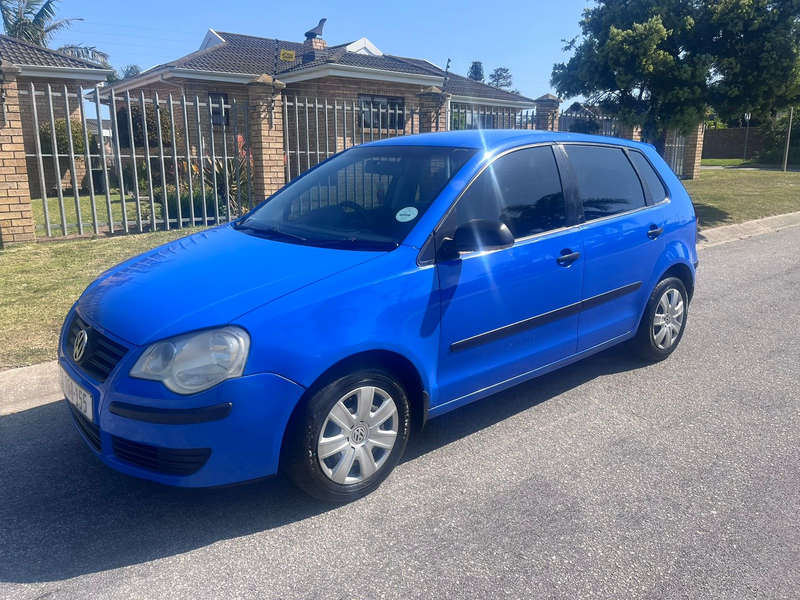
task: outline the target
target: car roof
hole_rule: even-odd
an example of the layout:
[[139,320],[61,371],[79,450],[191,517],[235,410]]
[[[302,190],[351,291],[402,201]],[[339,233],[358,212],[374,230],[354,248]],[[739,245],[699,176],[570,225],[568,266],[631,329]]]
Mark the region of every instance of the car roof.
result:
[[639,148],[651,145],[620,138],[564,132],[552,131],[539,131],[506,129],[502,130],[488,129],[453,131],[406,135],[370,142],[369,145],[397,145],[468,148],[482,149],[488,152],[541,142],[575,142],[602,143]]

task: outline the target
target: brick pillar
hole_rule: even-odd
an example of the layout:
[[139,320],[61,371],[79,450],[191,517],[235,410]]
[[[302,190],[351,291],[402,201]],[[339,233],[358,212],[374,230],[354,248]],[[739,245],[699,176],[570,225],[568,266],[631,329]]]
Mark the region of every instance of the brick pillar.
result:
[[417,94],[420,102],[419,129],[419,133],[443,131],[447,131],[448,127],[447,118],[447,105],[451,95],[447,93],[442,93],[442,89],[432,86]]
[[284,89],[285,85],[267,75],[263,75],[247,83],[249,94],[249,116],[250,148],[253,158],[252,186],[254,199],[259,202],[274,193],[286,183],[285,174],[285,155],[282,98],[280,90]]
[[619,137],[625,139],[636,141],[641,141],[642,137],[642,131],[640,126],[636,125],[632,126],[624,125],[619,125]]
[[683,166],[682,179],[694,179],[699,178],[705,128],[705,124],[701,123],[686,137]]
[[0,61],[0,68],[3,106],[0,110],[0,246],[22,242],[30,242],[35,240],[35,227],[33,219],[24,146],[17,77],[20,71],[17,67],[5,61]]
[[562,100],[551,94],[547,94],[534,100],[536,108],[535,123],[535,130],[541,130],[558,131],[559,110]]

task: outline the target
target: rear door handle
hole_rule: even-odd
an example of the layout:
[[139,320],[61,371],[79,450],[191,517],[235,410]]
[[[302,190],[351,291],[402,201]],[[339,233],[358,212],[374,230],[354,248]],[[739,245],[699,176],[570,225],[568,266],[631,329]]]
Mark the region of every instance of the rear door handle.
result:
[[580,252],[574,252],[569,249],[564,249],[561,253],[556,259],[556,262],[561,266],[567,267],[577,260],[580,256]]
[[663,227],[658,227],[654,224],[651,224],[648,230],[647,235],[651,240],[657,239],[664,231]]

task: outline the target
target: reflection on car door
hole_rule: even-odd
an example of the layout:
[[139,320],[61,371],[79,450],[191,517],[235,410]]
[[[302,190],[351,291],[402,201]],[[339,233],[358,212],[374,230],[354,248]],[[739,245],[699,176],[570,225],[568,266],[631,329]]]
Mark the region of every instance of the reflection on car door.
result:
[[560,174],[551,146],[539,146],[514,151],[498,158],[477,177],[463,194],[437,233],[437,243],[454,232],[457,227],[473,219],[500,220],[508,226],[516,240],[514,246],[502,250],[462,254],[461,258],[437,261],[441,295],[441,336],[438,379],[440,404],[468,399],[486,389],[572,355],[575,351],[583,274],[582,237],[579,227],[567,221]]
[[582,300],[583,306],[579,321],[578,348],[579,352],[625,335],[637,327],[649,291],[648,286],[658,259],[664,248],[662,207],[648,205],[643,185],[625,151],[616,147],[567,144],[565,148],[575,176],[585,215],[585,222],[582,226],[585,262]]

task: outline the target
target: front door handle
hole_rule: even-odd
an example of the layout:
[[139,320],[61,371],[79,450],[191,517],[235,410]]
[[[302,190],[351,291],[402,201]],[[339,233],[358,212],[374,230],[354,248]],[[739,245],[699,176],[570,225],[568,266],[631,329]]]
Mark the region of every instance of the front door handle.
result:
[[658,227],[654,224],[651,224],[648,230],[647,235],[651,240],[657,239],[664,231],[663,227]]
[[556,261],[560,266],[567,267],[577,260],[580,256],[580,252],[574,252],[570,249],[564,249],[561,253],[556,259]]

